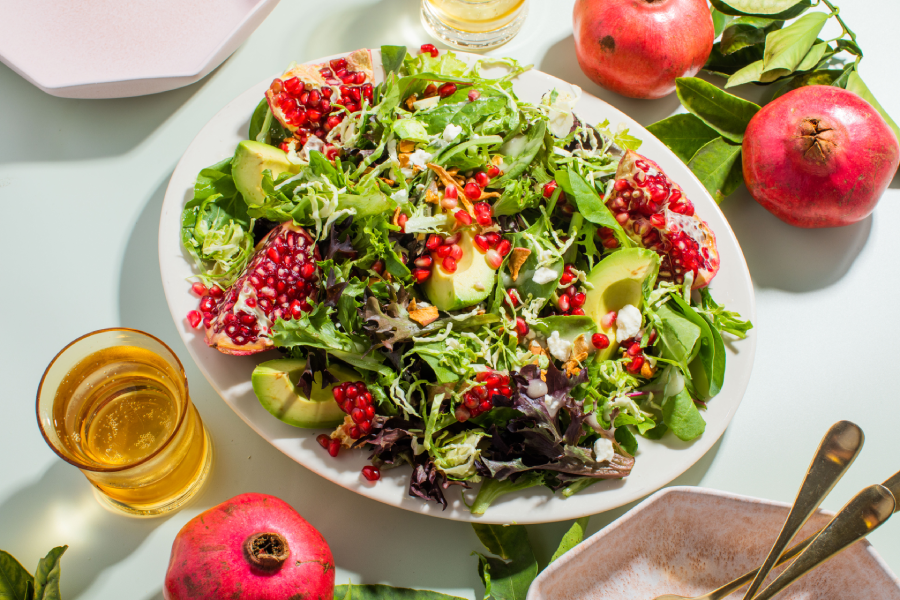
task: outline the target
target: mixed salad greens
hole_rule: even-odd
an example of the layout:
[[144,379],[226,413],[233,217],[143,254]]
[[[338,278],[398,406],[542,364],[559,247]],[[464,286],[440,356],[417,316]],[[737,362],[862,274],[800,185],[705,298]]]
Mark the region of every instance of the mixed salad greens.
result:
[[[409,493],[447,506],[447,486],[482,483],[471,510],[480,514],[502,494],[539,485],[569,496],[601,480],[629,475],[641,438],[658,439],[669,431],[683,441],[703,434],[705,404],[724,385],[725,335],[743,338],[752,325],[716,303],[706,287],[692,290],[695,273],[660,274],[660,254],[642,246],[608,207],[624,151],[637,150],[642,141],[606,122],[588,126],[573,114],[578,92],[549,91],[537,105],[517,99],[511,82],[528,68],[511,59],[483,59],[470,65],[451,53],[411,55],[404,47],[381,47],[385,78],[321,138],[311,134],[303,144],[264,99],[252,117],[248,139],[278,154],[284,169],[261,163],[253,192],[236,176],[238,155],[201,171],[183,217],[183,243],[196,261],[200,281],[218,292],[236,284],[267,233],[286,221],[305,228],[317,247],[318,286],[302,314],[273,315],[267,341],[302,366],[292,375],[297,397],[313,401],[311,424],[337,426],[330,437],[344,446],[368,450],[376,468],[412,465]],[[361,434],[350,414],[318,419],[347,366],[370,394],[376,415]],[[261,401],[274,411],[264,388],[256,388]]]

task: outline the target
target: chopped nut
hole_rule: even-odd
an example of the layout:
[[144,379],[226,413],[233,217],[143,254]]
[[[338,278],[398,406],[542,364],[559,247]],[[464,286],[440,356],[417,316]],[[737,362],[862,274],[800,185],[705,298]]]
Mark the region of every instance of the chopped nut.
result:
[[404,153],[412,153],[415,149],[416,143],[410,140],[401,140],[398,145],[398,151]]
[[655,368],[651,366],[648,362],[644,362],[641,368],[641,376],[647,379],[651,378],[655,374],[656,370]]
[[512,250],[509,262],[509,268],[514,282],[517,280],[520,269],[530,255],[531,254],[531,250],[527,248],[517,247]]
[[404,168],[408,166],[410,159],[410,153],[399,153],[398,156],[398,161],[401,167]]
[[567,376],[571,377],[576,376],[581,372],[581,369],[576,361],[568,361],[564,366]]
[[391,187],[397,183],[393,180],[388,178],[382,177],[377,178],[386,184],[390,187]]
[[580,334],[574,341],[573,348],[573,352],[576,358],[580,363],[582,359],[577,358],[583,354],[586,359],[589,349],[589,347],[584,334]]
[[408,110],[413,111],[414,109],[413,105],[417,99],[417,95],[415,94],[411,94],[406,100],[404,103],[406,106]]
[[400,227],[399,226],[399,217],[401,213],[401,209],[398,205],[398,207],[396,207],[392,218],[392,225]]
[[409,316],[411,320],[415,321],[424,327],[438,319],[439,316],[437,307],[429,306],[409,311]]
[[429,188],[426,192],[425,198],[426,202],[436,204],[440,204],[441,198],[439,194]]
[[547,350],[542,347],[538,342],[532,340],[529,350],[532,354],[536,356],[545,355],[549,356]]
[[410,300],[407,310],[410,312],[414,311],[416,308],[416,301],[414,298]]

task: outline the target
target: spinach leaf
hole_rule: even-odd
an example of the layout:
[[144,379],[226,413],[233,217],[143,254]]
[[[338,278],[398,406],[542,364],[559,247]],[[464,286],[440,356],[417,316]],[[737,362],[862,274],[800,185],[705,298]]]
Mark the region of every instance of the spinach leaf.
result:
[[506,170],[502,176],[492,181],[492,187],[500,187],[506,184],[506,183],[519,177],[532,162],[539,151],[545,145],[546,124],[542,119],[533,124],[523,135],[525,139],[525,143],[521,148],[521,152],[514,156],[506,156],[504,161],[507,161]]
[[687,371],[687,364],[693,356],[696,344],[701,335],[700,327],[674,311],[668,305],[664,304],[655,311],[660,320],[658,330],[663,346],[663,357],[670,359],[681,365],[683,371]]
[[590,517],[588,516],[576,520],[563,537],[557,549],[552,556],[550,561],[551,563],[578,544],[584,539],[584,534],[586,530]]
[[491,557],[476,553],[479,557],[479,573],[485,586],[485,599],[492,598],[496,600],[523,600],[532,582],[538,573],[538,564],[529,541],[526,529],[520,525],[487,525],[473,524],[473,528],[483,544],[495,557]]
[[385,77],[392,73],[398,73],[407,55],[407,50],[405,46],[382,45],[381,47],[382,65],[385,73]]
[[669,427],[678,438],[684,441],[690,441],[700,436],[704,432],[706,424],[685,387],[678,394],[666,398],[662,403],[663,419],[664,423]]
[[20,563],[11,555],[4,551],[0,550],[0,599],[7,600],[29,600],[33,597],[34,585],[34,579]]
[[555,175],[557,182],[565,192],[576,204],[578,210],[584,218],[592,223],[612,229],[622,247],[631,247],[635,244],[626,234],[596,191],[582,176],[570,168],[567,172],[557,171]]
[[257,106],[252,115],[250,122],[248,134],[248,139],[252,140],[256,140],[264,128],[265,122],[267,118],[271,118],[270,116],[268,103],[266,98],[263,98]]
[[[638,447],[637,441],[634,435],[627,426],[620,426],[616,428],[614,435],[616,442],[622,446],[632,456],[636,454]],[[652,420],[647,425],[653,425]]]
[[334,594],[334,599],[351,600],[462,600],[461,598],[433,591],[391,587],[387,585],[377,584],[362,585],[358,584],[335,585]]

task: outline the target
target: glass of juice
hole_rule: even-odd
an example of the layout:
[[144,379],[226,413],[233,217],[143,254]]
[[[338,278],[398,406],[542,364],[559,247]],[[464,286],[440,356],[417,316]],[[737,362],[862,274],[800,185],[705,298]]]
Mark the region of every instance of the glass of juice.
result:
[[467,50],[483,50],[493,48],[505,43],[514,37],[520,29],[527,15],[527,0],[422,0],[421,11],[421,19],[426,30],[437,39],[450,45]]
[[163,515],[181,507],[197,493],[207,478],[212,463],[212,447],[209,435],[189,397],[187,382],[181,362],[161,340],[140,331],[120,328],[95,331],[72,342],[55,357],[44,373],[37,393],[37,417],[42,434],[49,445],[63,460],[79,468],[93,485],[100,501],[116,511],[133,516],[148,517]]

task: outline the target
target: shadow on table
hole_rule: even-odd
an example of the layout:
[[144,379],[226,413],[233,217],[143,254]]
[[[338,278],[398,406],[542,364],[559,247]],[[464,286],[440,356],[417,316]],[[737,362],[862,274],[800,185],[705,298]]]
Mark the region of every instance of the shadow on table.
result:
[[[64,558],[65,563],[63,584],[66,596],[77,597],[107,568],[121,561],[133,552],[156,527],[166,521],[168,517],[150,520],[141,520],[113,514],[102,507],[94,497],[92,487],[83,475],[74,467],[58,460],[35,482],[18,490],[0,505],[0,530],[4,539],[13,540],[21,555],[42,556],[54,546],[68,544],[69,548]],[[37,565],[25,565],[31,572]]]
[[209,76],[188,86],[166,92],[139,97],[95,100],[53,97],[25,81],[7,66],[0,64],[0,89],[4,90],[3,109],[22,118],[8,120],[13,129],[3,132],[6,140],[44,139],[44,144],[0,144],[0,163],[39,161],[78,161],[124,154],[139,145],[147,138],[209,80]]
[[872,227],[872,215],[849,226],[820,229],[803,229],[786,224],[755,202],[746,190],[742,189],[724,201],[722,208],[740,243],[752,277],[756,286],[800,293],[815,291],[835,284],[847,273],[866,244]]
[[574,37],[570,35],[550,47],[544,57],[536,67],[545,72],[570,83],[576,84],[587,92],[600,98],[630,116],[644,126],[669,116],[679,107],[679,100],[674,93],[664,98],[653,100],[641,100],[628,98],[607,90],[592,82],[582,71],[576,58]]

